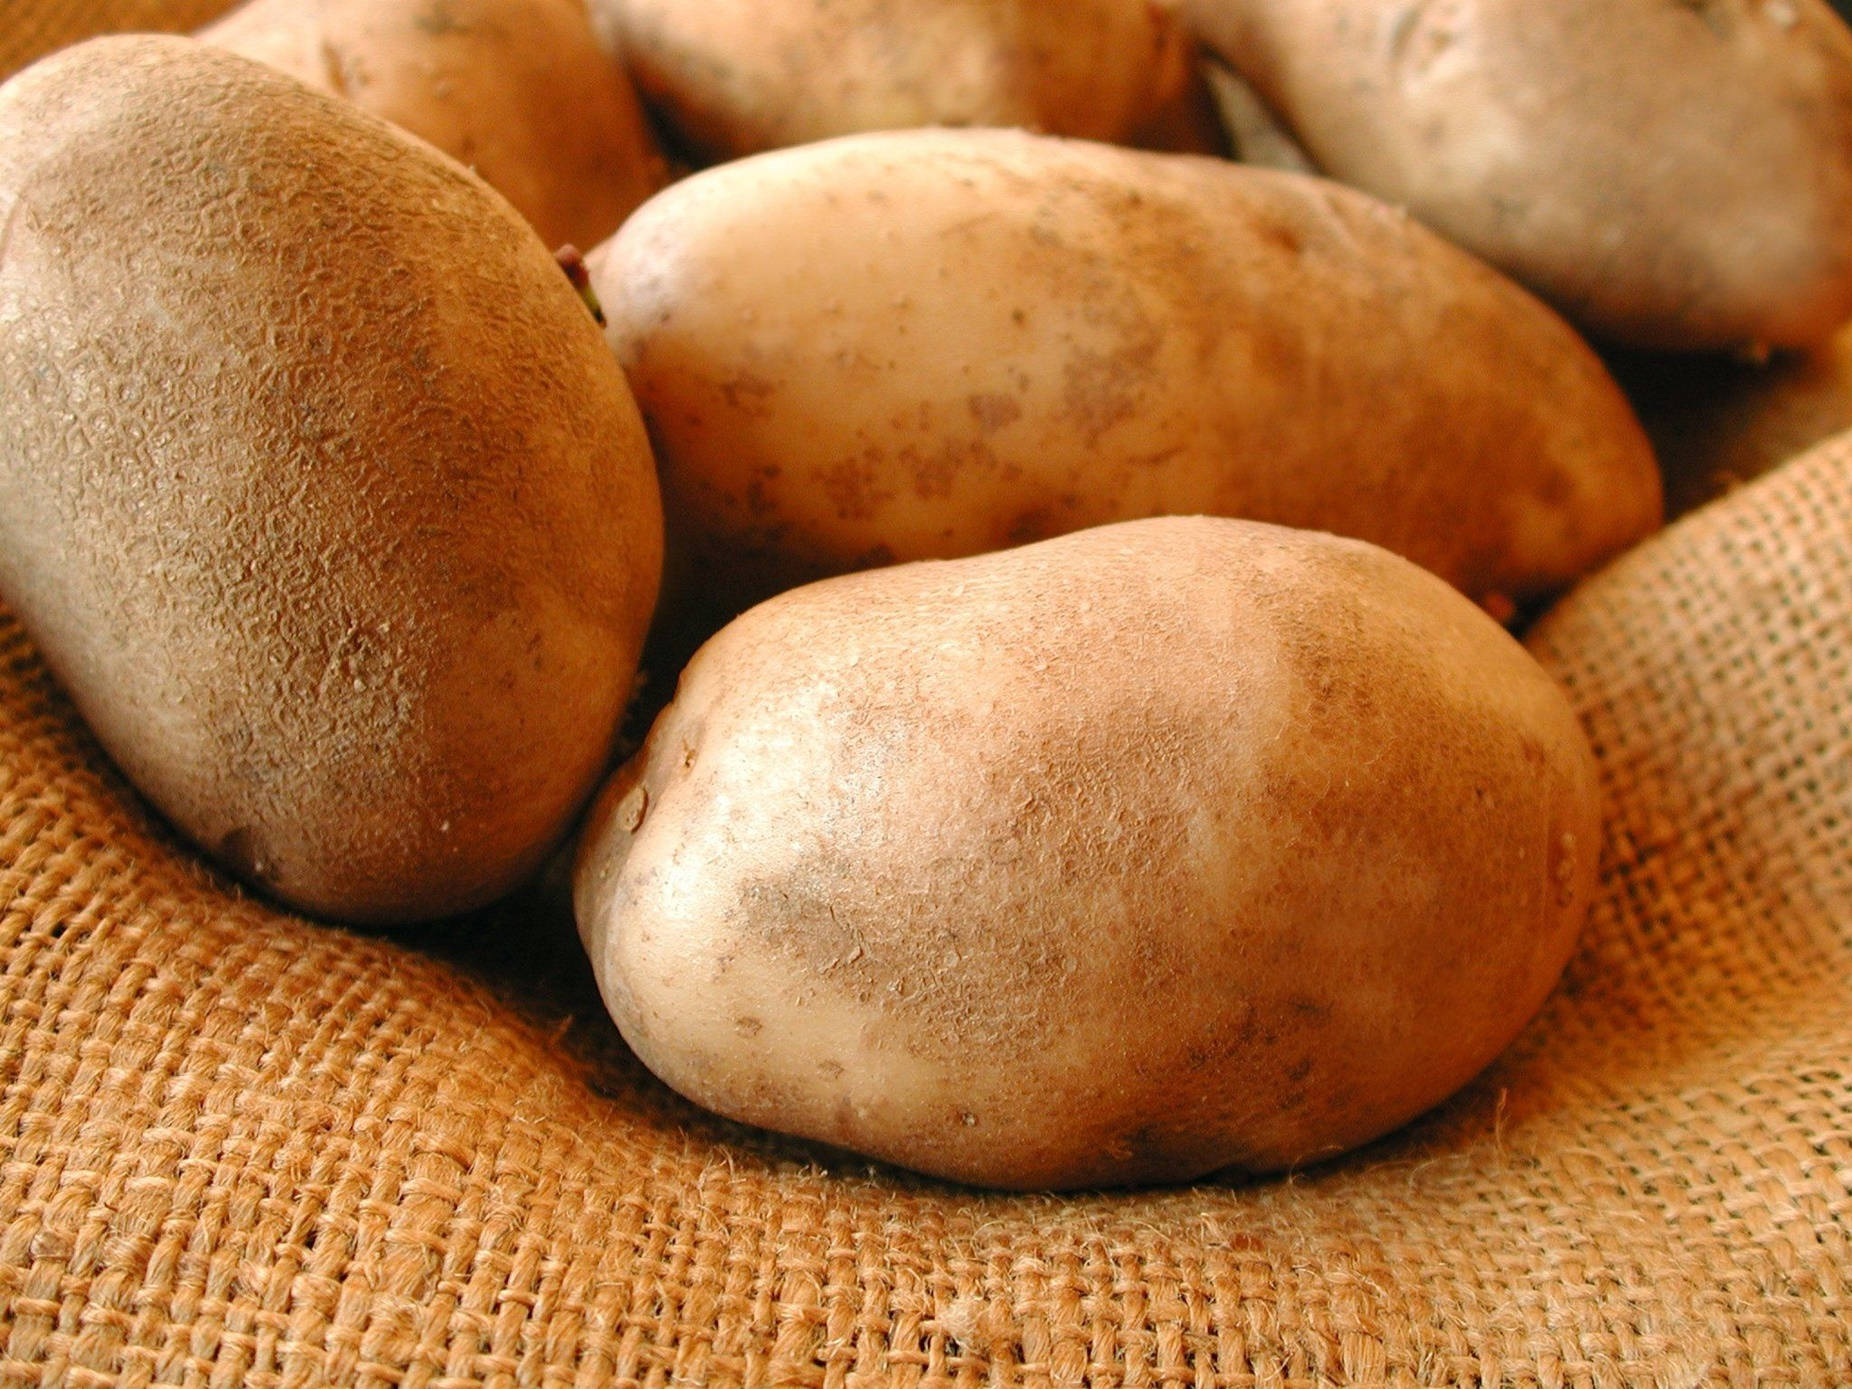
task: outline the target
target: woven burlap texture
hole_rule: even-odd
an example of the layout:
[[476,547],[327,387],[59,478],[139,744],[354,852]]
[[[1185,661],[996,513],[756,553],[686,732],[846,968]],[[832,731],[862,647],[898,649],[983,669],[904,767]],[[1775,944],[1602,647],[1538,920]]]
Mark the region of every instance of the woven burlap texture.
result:
[[757,1137],[686,1108],[638,1069],[603,1018],[568,925],[543,895],[411,943],[312,925],[235,896],[173,843],[117,781],[10,621],[0,649],[0,1383],[43,1385],[205,1385],[1002,1384],[1618,1386],[1851,1384],[1852,1150],[1852,442],[1839,442],[1683,522],[1574,594],[1533,633],[1533,649],[1565,682],[1601,756],[1610,836],[1603,885],[1583,946],[1544,1015],[1468,1093],[1402,1135],[1292,1179],[1062,1199],[974,1194]]

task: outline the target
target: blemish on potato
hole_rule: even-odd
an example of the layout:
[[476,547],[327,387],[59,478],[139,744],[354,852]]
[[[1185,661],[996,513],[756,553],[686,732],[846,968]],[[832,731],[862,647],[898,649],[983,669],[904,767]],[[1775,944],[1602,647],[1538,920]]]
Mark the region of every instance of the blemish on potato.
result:
[[413,16],[413,23],[416,28],[432,36],[444,36],[470,32],[470,26],[455,15],[448,0],[432,0],[432,2]]
[[749,479],[745,491],[746,510],[755,518],[763,518],[777,512],[778,504],[767,487],[768,477],[775,476],[777,469],[760,469]]
[[617,822],[626,833],[634,833],[641,827],[648,809],[650,797],[646,786],[640,783],[628,792],[620,802],[616,811]]
[[817,475],[818,484],[841,520],[864,520],[873,516],[877,509],[892,499],[893,489],[882,481],[882,472],[878,465],[882,460],[881,452],[870,449],[868,455],[843,459],[820,470]]
[[967,400],[968,409],[984,433],[991,434],[1022,418],[1023,408],[1019,399],[1008,395],[985,393],[973,393]]
[[1404,80],[1423,78],[1458,41],[1458,26],[1461,22],[1457,0],[1421,0],[1405,9],[1394,18],[1390,33],[1390,58]]
[[1296,258],[1304,252],[1304,243],[1299,233],[1285,221],[1263,218],[1256,220],[1254,229],[1258,238],[1262,243],[1276,248]]
[[324,78],[331,92],[345,99],[350,98],[347,63],[333,43],[324,38],[318,47]]
[[1063,407],[1068,417],[1089,445],[1097,445],[1103,435],[1115,426],[1135,416],[1139,408],[1139,388],[1150,375],[1160,342],[1153,335],[1108,353],[1077,348],[1064,364]]
[[1558,843],[1559,856],[1553,871],[1556,887],[1556,899],[1559,906],[1566,908],[1574,904],[1577,896],[1576,879],[1578,872],[1577,841],[1574,833],[1566,831],[1560,836]]
[[947,497],[962,483],[973,486],[975,478],[997,472],[997,457],[983,440],[966,440],[953,438],[948,440],[935,452],[924,454],[910,447],[901,451],[901,461],[911,466],[915,495],[925,502]]
[[730,407],[749,419],[767,418],[772,412],[774,399],[778,391],[777,384],[753,372],[741,372],[719,385],[720,393]]

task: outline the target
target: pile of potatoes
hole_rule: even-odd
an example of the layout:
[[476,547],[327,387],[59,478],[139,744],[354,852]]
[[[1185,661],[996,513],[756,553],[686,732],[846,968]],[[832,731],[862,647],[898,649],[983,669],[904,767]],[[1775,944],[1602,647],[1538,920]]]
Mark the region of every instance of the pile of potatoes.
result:
[[[0,86],[0,591],[130,781],[207,855],[279,902],[337,921],[402,924],[472,909],[515,890],[572,841],[577,922],[613,1018],[658,1076],[719,1113],[960,1181],[1048,1189],[1288,1169],[1367,1142],[1435,1104],[1481,1070],[1542,1006],[1589,910],[1602,844],[1594,759],[1566,699],[1506,629],[1660,525],[1662,477],[1624,381],[1742,380],[1743,414],[1852,317],[1852,36],[1823,0],[1446,0],[289,0],[255,0],[193,38],[109,37],[55,54]],[[643,664],[674,696],[612,775]],[[1666,387],[1649,419],[1664,440],[1689,418]]]

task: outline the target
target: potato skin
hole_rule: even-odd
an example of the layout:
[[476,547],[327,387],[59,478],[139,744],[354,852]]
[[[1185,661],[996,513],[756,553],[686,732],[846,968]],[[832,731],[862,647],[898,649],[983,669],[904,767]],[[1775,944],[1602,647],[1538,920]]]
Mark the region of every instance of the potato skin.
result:
[[1110,521],[1160,514],[1233,514],[1358,536],[1413,558],[1474,596],[1531,597],[1560,587],[1656,527],[1658,478],[1645,436],[1598,359],[1556,316],[1524,291],[1388,207],[1322,179],[1004,131],[918,131],[863,135],[755,157],[697,175],[658,196],[588,259],[616,350],[653,431],[673,540],[733,612],[783,586],[876,563],[976,553]]
[[252,0],[200,32],[200,39],[267,64],[409,130],[471,168],[512,202],[550,247],[596,245],[667,180],[667,169],[626,71],[601,49],[577,0]]
[[1379,0],[1184,0],[1182,8],[1207,44],[1244,72],[1292,128],[1324,173],[1407,207],[1418,217],[1531,287],[1588,330],[1617,343],[1678,349],[1809,345],[1852,315],[1852,34],[1822,0],[1549,0],[1466,0],[1386,4]]
[[642,422],[597,329],[544,246],[492,190],[418,140],[252,62],[182,38],[100,39],[47,59],[0,88],[0,589],[108,752],[173,823],[238,873],[284,901],[323,915],[382,923],[448,914],[501,894],[537,867],[603,773],[660,575],[660,513]]
[[1592,757],[1562,694],[1507,633],[1431,575],[1361,542],[1226,519],[1165,518],[1103,527],[1006,553],[850,575],[789,592],[747,613],[702,648],[640,751],[601,794],[578,851],[575,910],[609,1010],[637,1054],[672,1087],[720,1113],[962,1181],[1022,1189],[1187,1179],[1230,1165],[1258,1172],[1306,1163],[1374,1137],[1437,1102],[1486,1065],[1540,1005],[1567,958],[1590,900],[1600,833]]
[[622,53],[642,92],[694,154],[716,161],[861,131],[931,126],[1016,126],[1106,141],[1130,141],[1187,88],[1193,46],[1169,7],[1144,0],[700,0],[589,0],[593,21],[613,49]]

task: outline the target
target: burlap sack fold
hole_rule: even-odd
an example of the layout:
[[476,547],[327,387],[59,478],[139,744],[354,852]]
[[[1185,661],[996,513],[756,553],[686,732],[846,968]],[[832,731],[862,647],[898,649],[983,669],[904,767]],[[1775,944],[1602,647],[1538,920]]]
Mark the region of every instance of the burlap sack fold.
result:
[[[468,924],[395,940],[313,925],[242,898],[175,843],[109,770],[12,620],[0,617],[0,1385],[114,1386],[819,1385],[1507,1386],[1511,1389],[1852,1385],[1852,439],[1829,445],[1675,527],[1572,595],[1530,639],[1582,712],[1601,759],[1610,830],[1601,897],[1566,982],[1514,1049],[1462,1096],[1402,1134],[1292,1179],[1056,1199],[975,1194],[745,1132],[686,1107],[637,1068],[604,1018],[568,924],[541,894]],[[34,42],[117,25],[134,7],[5,0],[0,71]],[[181,28],[219,7],[150,2],[140,12]]]

